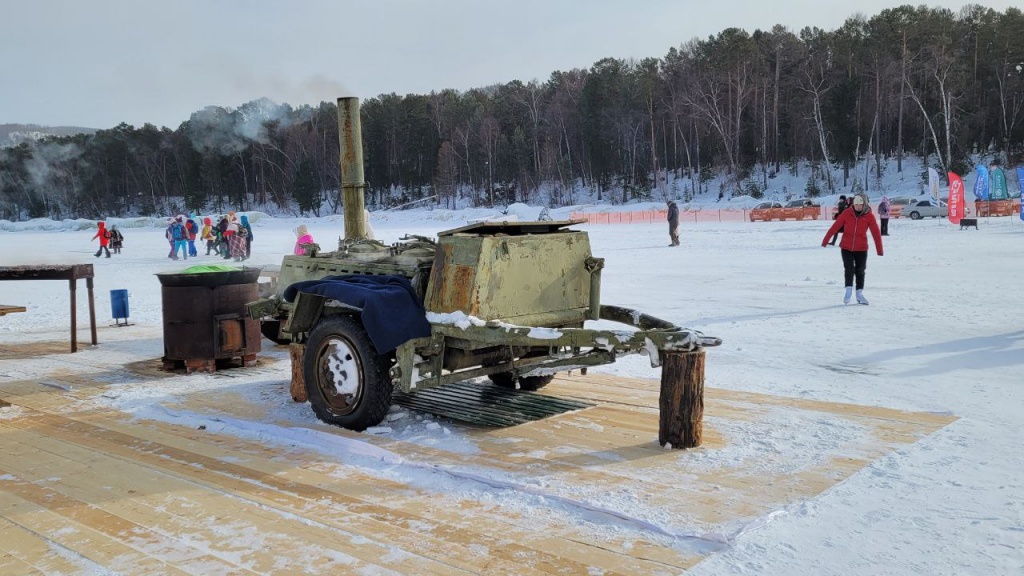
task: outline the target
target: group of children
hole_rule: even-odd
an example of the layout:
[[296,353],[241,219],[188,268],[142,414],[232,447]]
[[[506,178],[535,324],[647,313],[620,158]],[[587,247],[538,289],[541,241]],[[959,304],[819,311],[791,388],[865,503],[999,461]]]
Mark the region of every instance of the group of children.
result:
[[95,254],[97,258],[105,251],[107,259],[111,257],[111,251],[116,254],[120,254],[123,243],[123,236],[116,225],[112,225],[110,229],[105,228],[105,222],[98,222],[98,232],[91,238],[94,240],[98,238],[100,242],[99,248]]
[[[181,251],[181,259],[186,260],[190,257],[197,257],[196,239],[206,242],[206,255],[214,255],[240,262],[251,257],[251,249],[253,238],[252,228],[247,215],[236,216],[233,211],[221,217],[215,226],[209,216],[202,219],[203,224],[201,228],[192,214],[167,218],[165,235],[170,247],[168,259],[179,260],[178,252]],[[114,253],[119,255],[123,244],[123,236],[115,224],[106,229],[106,222],[97,222],[98,230],[92,239],[99,239],[100,247],[94,256],[98,257],[105,251],[108,258]],[[296,241],[293,252],[298,255],[306,254],[308,249],[316,243],[305,225],[300,225],[295,229]],[[369,224],[369,213],[364,211],[367,238],[373,238],[373,231]]]
[[173,260],[178,260],[178,250],[182,251],[182,259],[186,260],[190,256],[195,257],[199,254],[194,242],[198,239],[206,242],[206,255],[212,254],[236,261],[242,261],[251,257],[251,246],[253,238],[252,228],[246,215],[239,217],[232,211],[220,218],[219,222],[215,225],[210,217],[204,218],[202,228],[197,224],[193,215],[179,215],[174,218],[169,218],[165,235],[171,247],[168,257]]

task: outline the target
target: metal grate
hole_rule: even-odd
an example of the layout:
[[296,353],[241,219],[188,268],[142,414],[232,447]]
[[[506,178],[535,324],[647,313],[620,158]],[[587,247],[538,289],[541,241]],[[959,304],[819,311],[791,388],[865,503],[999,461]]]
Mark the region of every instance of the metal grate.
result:
[[593,406],[589,403],[548,396],[534,392],[520,391],[497,386],[487,383],[461,382],[412,393],[394,392],[393,401],[406,408],[426,412],[467,423],[488,426],[508,426],[521,424],[560,414]]

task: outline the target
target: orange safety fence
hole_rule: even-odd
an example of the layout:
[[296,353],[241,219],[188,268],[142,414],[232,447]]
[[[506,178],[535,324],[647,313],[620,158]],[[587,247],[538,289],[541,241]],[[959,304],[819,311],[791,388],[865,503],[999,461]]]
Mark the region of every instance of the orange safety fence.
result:
[[[626,212],[572,212],[569,218],[573,220],[584,220],[591,224],[667,223],[667,209],[658,209]],[[680,223],[717,222],[749,222],[752,209],[731,209],[709,210],[679,210]],[[1015,199],[992,201],[976,201],[977,216],[1010,216],[1020,213],[1020,199]],[[821,206],[817,220],[833,220],[835,206]],[[902,207],[897,206],[890,209],[890,218],[900,219]],[[767,219],[774,220],[790,219],[772,215]]]
[[975,204],[977,216],[1010,216],[1020,213],[1020,198],[1016,199],[992,200],[987,201],[976,200]]
[[[667,210],[663,209],[626,212],[572,212],[569,218],[573,220],[584,220],[591,224],[625,224],[648,223],[667,223]],[[722,209],[718,210],[680,210],[679,215],[680,223],[717,222],[744,222],[749,221],[751,209]],[[822,207],[819,219],[831,219],[831,215],[826,214],[827,207]]]

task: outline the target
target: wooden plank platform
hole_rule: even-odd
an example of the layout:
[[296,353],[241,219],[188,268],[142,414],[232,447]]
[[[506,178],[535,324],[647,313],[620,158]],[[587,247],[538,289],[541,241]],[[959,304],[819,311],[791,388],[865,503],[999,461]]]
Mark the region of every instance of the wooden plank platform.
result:
[[[941,428],[956,418],[707,388],[703,447],[691,451],[664,450],[657,445],[658,381],[597,375],[559,376],[542,392],[595,406],[508,428],[468,428],[459,432],[474,448],[463,450],[323,426],[311,419],[284,418],[291,401],[288,392],[289,367],[285,360],[208,377],[225,385],[190,394],[175,389],[191,376],[157,374],[152,361],[107,366],[81,363],[35,369],[31,378],[0,378],[0,453],[0,574],[76,573],[175,574],[401,573],[408,574],[678,574],[729,544],[727,535],[794,503],[811,499],[878,458]],[[840,449],[823,451],[803,462],[777,448],[737,444],[755,429],[776,446],[807,421],[828,421],[842,440]],[[158,401],[166,410],[208,419],[210,426],[197,426],[190,419],[145,420],[115,408],[108,399],[122,392],[110,381],[167,390]],[[248,436],[233,422],[273,426],[285,440]],[[247,400],[253,388],[278,410]],[[288,441],[301,432],[308,443]],[[0,368],[16,365],[0,357]]]
[[15,313],[26,312],[26,307],[22,306],[8,305],[0,305],[0,317],[10,313]]

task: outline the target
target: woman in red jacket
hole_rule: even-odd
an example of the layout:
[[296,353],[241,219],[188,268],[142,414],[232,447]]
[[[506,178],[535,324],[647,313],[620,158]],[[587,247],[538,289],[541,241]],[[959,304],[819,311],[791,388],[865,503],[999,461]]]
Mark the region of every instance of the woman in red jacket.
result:
[[879,226],[864,194],[857,194],[853,198],[849,207],[841,213],[826,233],[821,246],[826,247],[830,238],[842,228],[843,234],[840,243],[841,252],[844,265],[845,281],[844,303],[849,303],[853,292],[854,280],[856,280],[856,299],[859,304],[867,305],[868,301],[863,294],[868,245],[867,233],[870,229],[878,256],[883,256],[883,246]]

